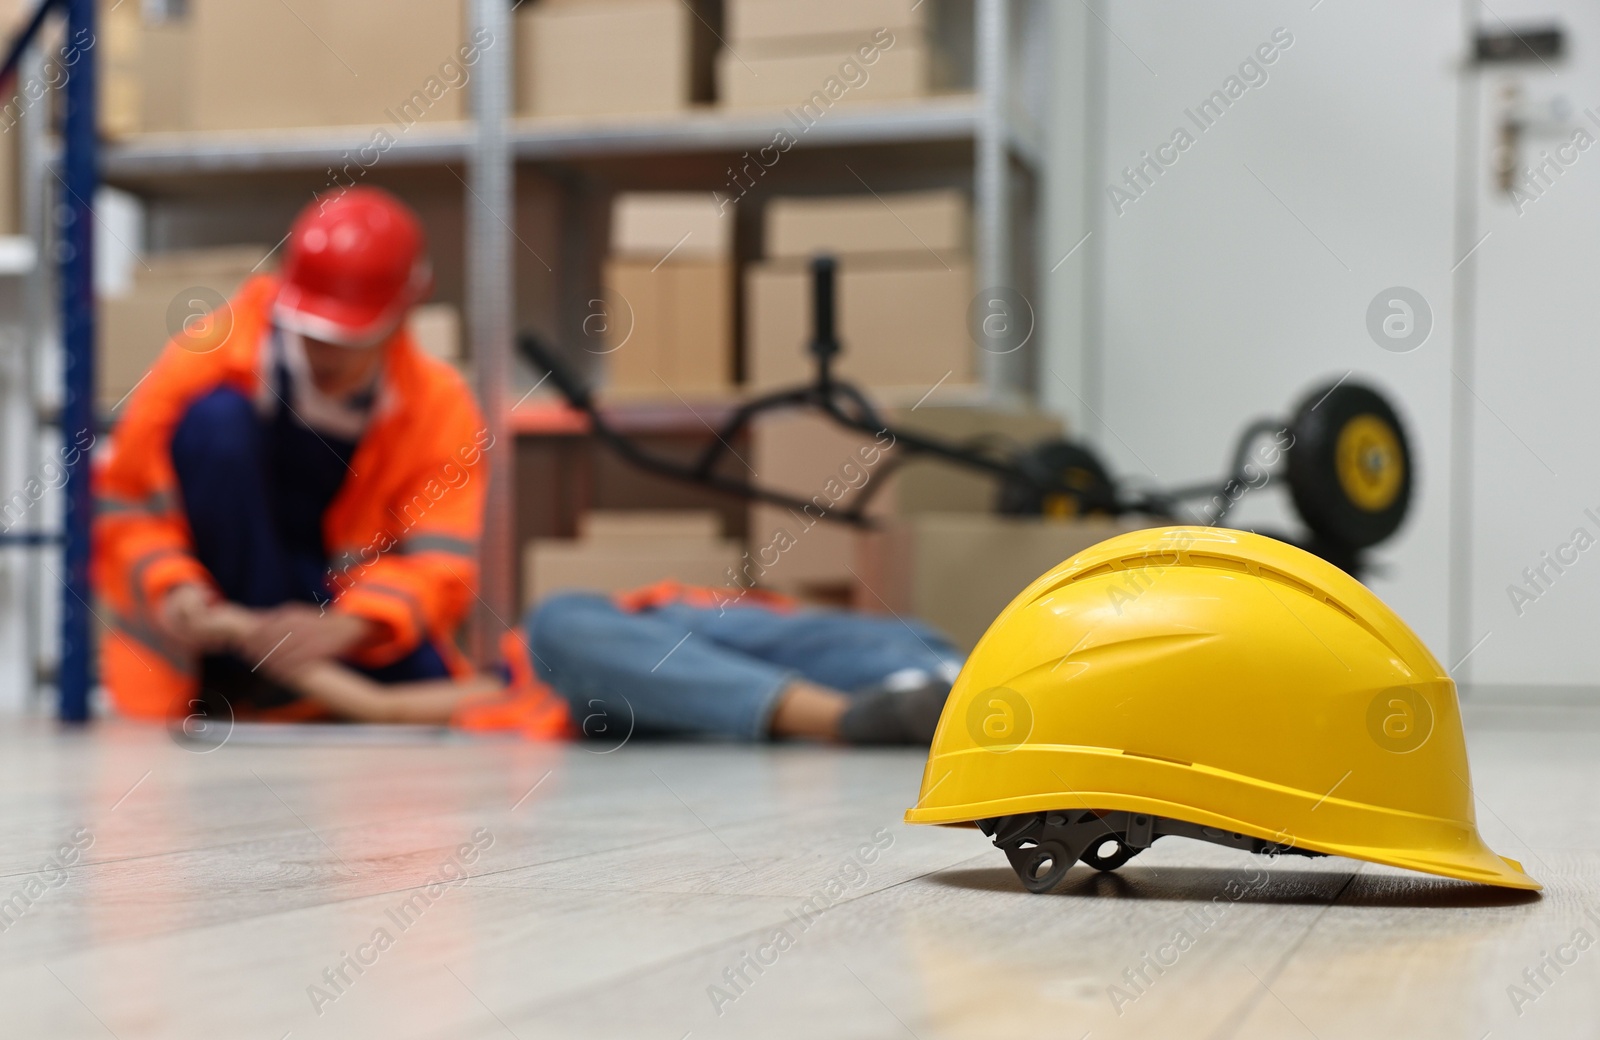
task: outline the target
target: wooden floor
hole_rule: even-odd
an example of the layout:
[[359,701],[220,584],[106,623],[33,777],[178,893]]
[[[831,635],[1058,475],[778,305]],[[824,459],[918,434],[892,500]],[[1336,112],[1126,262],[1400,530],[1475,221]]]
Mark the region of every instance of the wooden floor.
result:
[[921,759],[910,753],[629,743],[616,751],[396,734],[406,742],[264,744],[245,730],[209,754],[148,729],[106,724],[78,734],[12,721],[0,734],[0,1036],[59,1039],[425,1038],[994,1037],[1443,1038],[1600,1037],[1600,709],[1469,707],[1469,739],[1485,837],[1548,885],[1541,898],[1337,860],[1277,861],[1169,838],[1112,877],[1080,867],[1054,896],[1023,894],[1000,855],[977,832],[903,826],[899,818],[916,793]]

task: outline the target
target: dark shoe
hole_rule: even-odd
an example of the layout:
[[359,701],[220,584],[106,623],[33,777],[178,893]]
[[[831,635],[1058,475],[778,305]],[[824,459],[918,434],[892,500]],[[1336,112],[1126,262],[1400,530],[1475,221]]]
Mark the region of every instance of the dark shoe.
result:
[[870,687],[858,693],[850,707],[840,720],[840,737],[848,743],[866,745],[930,745],[951,687],[949,682],[930,676],[923,682],[909,687],[899,684]]

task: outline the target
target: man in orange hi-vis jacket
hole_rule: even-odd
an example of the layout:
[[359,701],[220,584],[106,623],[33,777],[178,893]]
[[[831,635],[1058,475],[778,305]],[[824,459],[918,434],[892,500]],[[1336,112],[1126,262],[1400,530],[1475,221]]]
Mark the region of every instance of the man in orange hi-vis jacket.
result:
[[134,393],[94,474],[98,509],[91,571],[110,631],[102,636],[102,675],[116,707],[126,716],[161,717],[194,714],[197,700],[292,717],[311,703],[295,698],[296,678],[332,664],[387,685],[468,674],[451,637],[475,597],[477,549],[487,474],[482,455],[495,447],[467,388],[453,368],[422,353],[407,330],[405,317],[433,286],[421,226],[411,211],[387,193],[362,187],[306,208],[288,238],[282,278],[255,277],[224,307],[178,335]]

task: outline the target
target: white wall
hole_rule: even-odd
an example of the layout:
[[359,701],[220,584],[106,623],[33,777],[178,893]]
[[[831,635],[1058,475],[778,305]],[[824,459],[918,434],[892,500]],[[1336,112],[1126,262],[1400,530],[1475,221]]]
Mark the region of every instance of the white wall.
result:
[[[1273,3],[1102,2],[1091,17],[1081,5],[1060,4],[1055,27],[1059,60],[1044,272],[1090,229],[1091,245],[1043,282],[1051,295],[1041,382],[1047,400],[1064,408],[1124,475],[1170,485],[1221,474],[1239,428],[1257,416],[1285,415],[1313,383],[1351,372],[1380,386],[1401,409],[1419,461],[1414,511],[1405,528],[1376,554],[1386,571],[1371,582],[1450,666],[1448,589],[1452,293],[1457,84],[1464,34],[1456,0],[1415,0],[1404,5],[1361,0],[1290,7]],[[1432,305],[1434,332],[1420,348],[1402,355],[1379,348],[1366,332],[1366,310],[1376,293],[1394,284],[1415,287]],[[1185,116],[1282,26],[1294,41],[1214,126],[1202,132]],[[1115,213],[1105,187],[1182,125],[1196,140],[1142,197]],[[1285,497],[1268,492],[1233,517],[1242,524],[1291,521]],[[1085,94],[1090,99],[1082,133],[1067,112]],[[1067,304],[1086,280],[1085,309],[1073,321]]]
[[[1517,209],[1488,176],[1490,149],[1497,136],[1504,86],[1520,84],[1530,114],[1549,124],[1526,132],[1520,154],[1524,165],[1570,138],[1579,125],[1600,142],[1600,128],[1582,110],[1600,110],[1600,9],[1590,2],[1507,2],[1494,4],[1495,14],[1513,26],[1558,15],[1567,31],[1568,56],[1547,68],[1536,62],[1484,74],[1479,92],[1480,173],[1476,192],[1479,233],[1489,235],[1475,256],[1477,265],[1475,374],[1471,415],[1473,551],[1469,618],[1473,640],[1488,636],[1470,663],[1473,682],[1497,685],[1531,683],[1594,686],[1600,682],[1600,548],[1584,552],[1540,594],[1518,614],[1507,591],[1513,584],[1527,587],[1523,569],[1538,566],[1580,527],[1600,539],[1600,523],[1584,514],[1588,508],[1600,517],[1600,302],[1594,258],[1600,235],[1600,143],[1590,148],[1537,199]],[[1549,101],[1564,98],[1571,110],[1564,118],[1551,115]]]

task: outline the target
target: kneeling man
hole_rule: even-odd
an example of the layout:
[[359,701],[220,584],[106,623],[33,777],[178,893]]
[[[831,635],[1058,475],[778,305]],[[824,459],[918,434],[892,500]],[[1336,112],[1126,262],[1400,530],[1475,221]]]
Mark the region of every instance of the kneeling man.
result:
[[175,337],[131,397],[95,474],[97,509],[91,571],[110,631],[101,638],[102,677],[122,714],[153,718],[192,714],[197,700],[288,717],[322,710],[294,694],[295,677],[336,665],[383,684],[466,676],[469,671],[452,638],[475,595],[477,549],[487,473],[479,461],[493,446],[469,391],[453,368],[421,352],[406,328],[407,314],[433,287],[423,232],[415,214],[388,193],[362,187],[307,208],[292,226],[282,277],[255,277],[199,331]]

